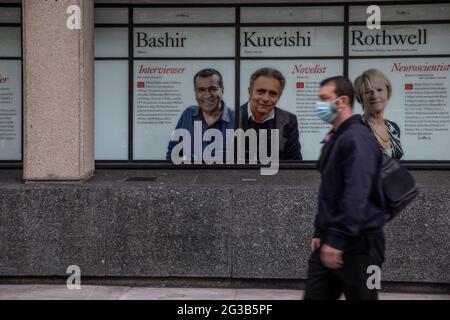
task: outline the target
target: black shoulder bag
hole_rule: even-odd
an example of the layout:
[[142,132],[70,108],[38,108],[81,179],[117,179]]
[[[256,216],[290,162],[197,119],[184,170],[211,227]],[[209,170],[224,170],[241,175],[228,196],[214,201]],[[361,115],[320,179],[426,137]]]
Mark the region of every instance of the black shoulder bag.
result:
[[419,191],[414,178],[410,173],[399,161],[388,156],[382,152],[381,175],[384,193],[386,207],[393,218],[397,215],[418,195]]
[[[391,215],[392,218],[396,216],[418,195],[419,191],[414,178],[406,168],[397,160],[386,155],[383,151],[382,147],[380,145],[380,151],[382,155],[380,170],[386,208]],[[333,135],[330,140],[323,146],[321,155],[317,167],[322,174],[324,169],[335,143],[336,135]]]

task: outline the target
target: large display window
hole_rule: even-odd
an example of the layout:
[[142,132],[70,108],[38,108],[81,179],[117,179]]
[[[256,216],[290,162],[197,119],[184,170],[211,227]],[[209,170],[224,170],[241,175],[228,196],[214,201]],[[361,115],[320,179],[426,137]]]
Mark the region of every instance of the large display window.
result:
[[[96,10],[96,70],[99,74],[96,83],[96,157],[99,163],[117,161],[125,163],[172,164],[168,159],[169,146],[175,130],[184,121],[188,108],[201,108],[193,77],[201,70],[213,69],[221,74],[221,98],[234,117],[234,129],[238,129],[247,113],[246,105],[251,99],[250,80],[253,73],[262,68],[277,69],[283,76],[286,83],[276,106],[296,117],[302,160],[286,161],[286,165],[311,167],[320,154],[322,139],[331,127],[316,118],[313,111],[320,82],[326,78],[338,75],[346,75],[353,81],[368,71],[388,80],[391,88],[383,114],[398,134],[398,143],[402,150],[402,159],[408,164],[447,166],[450,162],[449,102],[448,95],[450,83],[450,3],[386,5],[380,4],[382,15],[382,29],[369,30],[366,25],[367,6],[344,4],[339,5],[230,5],[177,7],[124,5],[119,7],[99,5]],[[355,105],[356,112],[364,114],[365,107],[363,99]]]

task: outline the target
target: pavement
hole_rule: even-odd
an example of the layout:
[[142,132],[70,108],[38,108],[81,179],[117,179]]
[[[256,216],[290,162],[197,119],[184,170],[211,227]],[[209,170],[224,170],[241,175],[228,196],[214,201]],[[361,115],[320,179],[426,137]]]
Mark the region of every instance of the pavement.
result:
[[[303,290],[269,289],[240,289],[194,288],[141,287],[81,285],[81,290],[70,290],[64,285],[0,285],[0,300],[301,300],[303,296]],[[379,296],[380,300],[450,300],[450,295],[438,294],[396,293],[381,292]]]

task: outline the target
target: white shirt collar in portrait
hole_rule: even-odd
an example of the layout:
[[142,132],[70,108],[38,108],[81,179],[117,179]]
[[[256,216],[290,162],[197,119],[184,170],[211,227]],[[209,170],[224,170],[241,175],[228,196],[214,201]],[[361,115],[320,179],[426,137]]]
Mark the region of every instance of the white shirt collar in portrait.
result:
[[[248,107],[247,105],[248,112],[248,116],[249,120],[251,118],[254,122],[255,120],[255,119],[252,112],[250,104],[250,102],[248,102]],[[263,123],[267,121],[271,120],[275,118],[275,107],[270,113],[266,119],[261,123]]]

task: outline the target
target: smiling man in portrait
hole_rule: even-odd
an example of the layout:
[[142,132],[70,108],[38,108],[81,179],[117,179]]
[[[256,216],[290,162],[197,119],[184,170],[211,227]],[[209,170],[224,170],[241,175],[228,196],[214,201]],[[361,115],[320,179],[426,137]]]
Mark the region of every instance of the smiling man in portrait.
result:
[[[275,129],[279,130],[279,160],[302,160],[297,117],[293,114],[278,107],[277,104],[284,90],[286,84],[286,80],[280,71],[270,68],[263,68],[254,72],[250,78],[249,95],[249,101],[242,106],[240,110],[240,127],[245,131],[249,129],[254,129],[259,134],[260,129],[270,131]],[[269,152],[271,143],[267,140],[267,144]],[[272,136],[268,133],[268,137]]]

